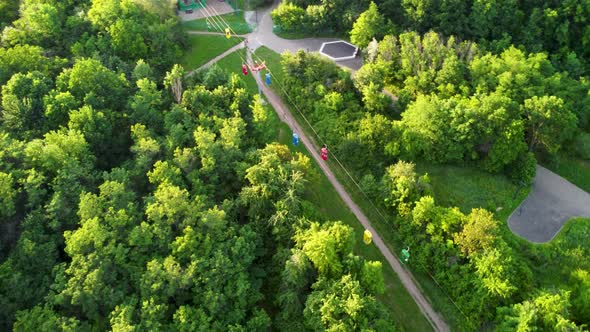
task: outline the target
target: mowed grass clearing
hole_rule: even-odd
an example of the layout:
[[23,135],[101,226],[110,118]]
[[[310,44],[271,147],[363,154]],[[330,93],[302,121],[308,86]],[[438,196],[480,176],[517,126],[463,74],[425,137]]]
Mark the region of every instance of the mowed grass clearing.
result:
[[543,163],[543,166],[556,173],[586,192],[590,192],[590,161],[574,158],[563,154],[558,156],[558,160],[554,162]]
[[189,35],[188,39],[190,45],[186,53],[181,62],[185,70],[190,71],[198,68],[217,56],[234,46],[242,42],[242,38],[235,37],[228,40],[225,36],[207,35]]
[[281,55],[264,46],[260,46],[253,54],[252,59],[260,62],[265,61],[267,68],[270,70],[272,77],[271,87],[274,91],[279,92],[281,91],[280,86],[284,85],[284,74],[280,63],[281,59]]
[[467,214],[474,208],[484,208],[494,213],[498,220],[505,222],[514,209],[525,199],[530,190],[530,186],[522,187],[516,184],[501,174],[491,174],[473,167],[448,165],[438,165],[421,162],[417,162],[416,169],[419,174],[428,173],[434,193],[434,198],[438,205],[450,207],[458,207],[463,213]]

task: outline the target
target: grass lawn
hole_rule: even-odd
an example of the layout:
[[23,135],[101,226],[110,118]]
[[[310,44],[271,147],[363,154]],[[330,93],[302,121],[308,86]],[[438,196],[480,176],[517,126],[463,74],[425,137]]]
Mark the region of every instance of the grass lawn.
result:
[[252,31],[250,27],[244,19],[243,12],[239,12],[238,14],[232,13],[221,15],[211,20],[211,29],[208,28],[207,23],[207,19],[205,18],[182,22],[182,26],[185,31],[210,31],[225,32],[220,30],[218,25],[222,25],[224,31],[226,27],[223,21],[225,21],[235,33],[240,34],[246,34]]
[[555,245],[567,250],[579,247],[587,252],[590,251],[590,241],[587,240],[590,238],[590,218],[571,218],[564,226],[551,242],[551,245]]
[[188,71],[196,69],[227,50],[241,42],[243,38],[234,38],[228,39],[224,36],[204,35],[189,35],[189,40],[190,46],[181,62],[184,68]]
[[506,221],[510,214],[522,201],[528,195],[530,187],[522,188],[515,184],[502,174],[491,174],[473,167],[446,165],[436,165],[420,162],[416,167],[419,174],[428,173],[432,183],[435,201],[440,205],[449,207],[458,206],[463,213],[469,213],[471,209],[479,207],[484,208],[495,213],[497,220]]
[[243,60],[241,59],[246,59],[246,53],[245,49],[240,49],[225,57],[217,62],[217,65],[228,73],[237,73],[245,82],[247,86],[248,91],[252,93],[258,93],[258,88],[254,78],[251,76],[255,73],[250,72],[247,76],[242,75],[241,67]]
[[558,174],[566,179],[570,182],[589,193],[590,191],[590,161],[575,158],[561,154],[558,158],[558,161],[554,162],[543,163],[543,166]]

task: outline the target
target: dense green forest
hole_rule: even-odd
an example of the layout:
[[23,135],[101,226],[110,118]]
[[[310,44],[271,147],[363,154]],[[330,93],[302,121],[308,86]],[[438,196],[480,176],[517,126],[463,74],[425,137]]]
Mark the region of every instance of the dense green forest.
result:
[[216,66],[185,81],[183,67],[174,64],[184,55],[185,37],[173,12],[164,2],[120,0],[22,1],[19,8],[13,1],[0,1],[2,32],[0,55],[1,114],[0,149],[0,330],[31,331],[95,331],[102,330],[135,331],[288,330],[358,329],[384,331],[395,329],[386,309],[374,296],[384,291],[381,262],[367,261],[351,252],[357,237],[351,228],[337,221],[326,221],[315,205],[303,199],[306,183],[316,177],[308,158],[276,143],[277,118],[261,99],[248,93],[244,82],[236,75],[227,75]]
[[[0,330],[31,331],[198,331],[305,331],[387,331],[399,329],[378,297],[385,291],[381,262],[367,260],[352,250],[359,239],[351,227],[322,215],[320,201],[305,200],[308,184],[319,177],[309,158],[277,143],[279,121],[271,108],[249,90],[243,78],[215,67],[186,78],[181,62],[191,44],[173,10],[173,2],[144,0],[0,0]],[[421,171],[426,164],[479,170],[526,188],[532,181],[537,162],[552,163],[566,157],[587,162],[590,158],[589,1],[391,0],[378,1],[285,0],[272,15],[284,31],[342,34],[363,48],[364,66],[353,75],[324,58],[303,51],[283,54],[278,74],[284,81],[272,83],[302,111],[351,173],[373,204],[387,215],[387,230],[399,245],[411,248],[410,270],[434,277],[460,317],[446,317],[456,330],[582,330],[590,321],[590,219],[572,219],[553,241],[539,246],[513,236],[495,205],[459,207],[446,201],[432,175]]]
[[[554,153],[576,132],[577,117],[558,96],[531,93],[527,98],[526,91],[545,91],[548,87],[542,73],[535,72],[527,62],[538,60],[533,56],[526,57],[516,49],[509,50],[521,56],[510,57],[510,61],[522,61],[521,65],[512,67],[537,77],[533,81],[543,86],[523,86],[512,94],[496,91],[486,94],[482,92],[472,95],[417,94],[414,101],[409,93],[407,108],[399,115],[400,101],[393,107],[390,97],[382,94],[373,66],[383,63],[367,63],[352,80],[350,75],[328,60],[302,52],[283,55],[283,65],[289,93],[321,135],[327,138],[332,150],[360,181],[361,187],[381,208],[395,215],[390,221],[391,230],[404,245],[412,248],[412,268],[433,274],[466,317],[461,326],[466,329],[476,329],[494,322],[500,330],[510,330],[516,326],[545,329],[559,327],[576,329],[576,325],[587,322],[589,281],[588,277],[590,246],[580,238],[588,234],[589,220],[580,220],[572,242],[533,247],[511,234],[505,223],[500,223],[493,213],[480,208],[464,212],[453,206],[441,206],[436,203],[429,174],[418,174],[414,164],[405,161],[445,163],[479,167],[489,172],[502,172],[517,182],[531,181],[535,171],[535,152]],[[553,265],[552,260],[561,262],[559,273],[551,276],[538,272],[538,263]],[[498,70],[505,58],[486,54],[480,57],[475,56],[472,61],[492,61],[491,66]],[[475,81],[493,82],[497,75],[493,72]],[[532,131],[540,126],[533,121],[544,122],[543,130]],[[560,305],[549,305],[544,301],[555,302]],[[458,90],[468,92],[471,86]],[[419,40],[421,36],[409,33]],[[572,80],[573,87],[580,83]],[[403,87],[411,89],[411,83]]]
[[[586,0],[534,0],[528,1],[506,0],[374,0],[382,17],[377,21],[371,21],[375,16],[369,16],[369,22],[378,24],[363,27],[364,33],[376,32],[372,37],[380,39],[387,34],[397,34],[409,30],[423,34],[431,30],[446,36],[454,36],[461,41],[466,40],[476,42],[486,49],[498,53],[514,45],[528,52],[547,52],[549,58],[559,70],[566,71],[576,78],[590,70],[590,3]],[[301,31],[314,34],[320,34],[330,31],[337,34],[346,34],[352,29],[360,14],[370,7],[371,0],[285,0],[273,14],[274,21],[287,31]],[[359,46],[367,46],[361,42]]]
[[470,330],[493,326],[498,330],[576,330],[588,323],[590,247],[583,237],[588,235],[589,220],[579,219],[562,231],[569,237],[546,245],[532,245],[514,236],[502,219],[483,209],[462,210],[437,204],[429,174],[418,174],[415,164],[449,164],[502,174],[523,187],[531,183],[537,162],[551,163],[563,157],[589,160],[590,83],[586,77],[589,57],[586,46],[590,37],[587,20],[590,15],[590,3],[586,1],[535,2],[499,1],[355,1],[351,2],[290,0],[283,3],[273,13],[273,18],[286,30],[316,34],[329,26],[336,33],[349,33],[350,40],[363,48],[364,64],[353,76],[324,58],[302,52],[283,55],[282,63],[288,94],[359,182],[363,190],[382,209],[394,214],[390,226],[398,241],[413,250],[412,270],[433,274],[460,311],[461,328]]

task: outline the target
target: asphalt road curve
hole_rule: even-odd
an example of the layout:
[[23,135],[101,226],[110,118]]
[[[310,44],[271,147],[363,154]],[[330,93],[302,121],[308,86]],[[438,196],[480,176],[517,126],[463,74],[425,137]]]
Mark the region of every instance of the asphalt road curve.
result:
[[568,220],[573,217],[590,217],[590,194],[577,187],[558,175],[537,164],[537,171],[530,194],[511,215],[508,220],[508,224],[512,232],[532,242],[539,243],[547,242],[554,238]]

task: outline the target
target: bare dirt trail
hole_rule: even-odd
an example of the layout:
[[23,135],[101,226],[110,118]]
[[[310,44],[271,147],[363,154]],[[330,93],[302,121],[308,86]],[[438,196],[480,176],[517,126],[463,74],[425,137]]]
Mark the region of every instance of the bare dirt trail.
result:
[[[392,253],[372,226],[368,219],[339,182],[331,170],[321,158],[319,152],[319,147],[314,145],[311,140],[307,137],[298,123],[280,97],[263,83],[262,78],[258,75],[253,75],[260,89],[266,97],[269,103],[273,106],[281,120],[288,124],[293,131],[298,133],[301,141],[311,154],[343,200],[355,215],[361,224],[373,234],[373,241],[387,261],[391,267],[396,273],[404,286],[413,298],[423,313],[436,331],[450,331],[449,327],[439,314],[433,309],[430,303],[418,288],[417,283],[409,271],[402,267],[401,263]],[[249,61],[251,61],[251,56],[248,52]]]
[[[404,268],[398,259],[392,253],[372,226],[367,218],[337,179],[332,171],[320,157],[319,148],[312,139],[307,137],[302,129],[280,97],[266,86],[259,75],[252,73],[261,91],[276,111],[280,119],[287,124],[293,131],[298,133],[301,141],[308,150],[341,197],[357,218],[361,224],[373,234],[373,241],[397,275],[424,315],[429,321],[435,331],[450,331],[449,327],[439,314],[433,309],[430,303],[422,293],[410,272]],[[267,9],[263,14],[264,23],[259,25],[257,31],[241,37],[246,37],[252,50],[260,46],[265,45],[277,52],[305,47],[314,51],[327,39],[311,38],[303,40],[287,40],[276,37],[272,32],[272,22],[269,15],[270,9]],[[242,42],[211,60],[198,69],[202,69],[209,66],[246,45]],[[218,34],[223,35],[222,33],[198,32],[192,32],[188,33],[201,34]],[[248,53],[248,61],[252,62],[250,51]],[[191,75],[196,71],[192,71],[187,75]]]

